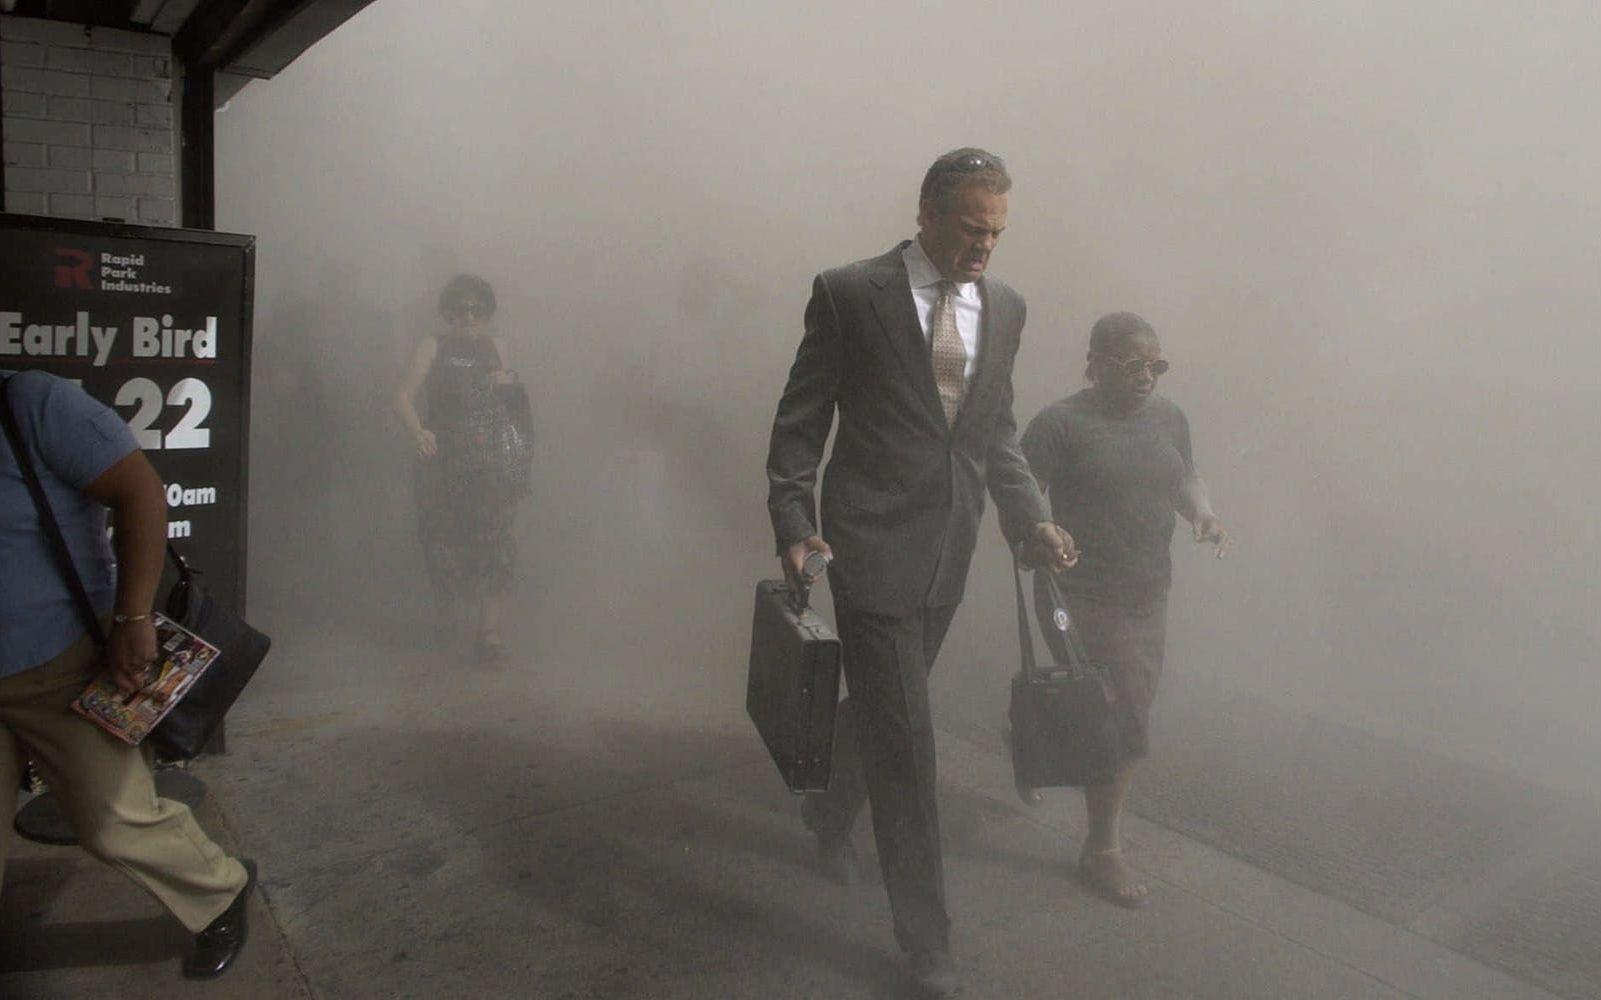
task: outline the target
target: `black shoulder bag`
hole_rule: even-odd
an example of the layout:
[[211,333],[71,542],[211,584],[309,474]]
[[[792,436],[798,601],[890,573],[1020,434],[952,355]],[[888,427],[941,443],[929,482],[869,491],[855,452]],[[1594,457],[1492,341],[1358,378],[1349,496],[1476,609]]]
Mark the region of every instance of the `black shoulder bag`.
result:
[[[179,577],[170,591],[165,607],[165,615],[220,649],[220,654],[147,738],[158,754],[169,760],[187,760],[198,756],[271,647],[270,639],[214,600],[195,581],[197,573],[169,542],[166,549]],[[0,421],[33,500],[60,571],[69,586],[84,625],[102,651],[107,640],[22,438],[6,390],[8,379],[0,382]]]
[[1016,782],[1020,788],[1097,785],[1111,783],[1123,758],[1121,734],[1113,712],[1114,692],[1106,672],[1089,659],[1054,578],[1047,577],[1053,604],[1053,622],[1062,633],[1069,661],[1043,670],[1038,666],[1018,563],[1013,560],[1022,669],[1012,679],[1010,709],[1012,763]]

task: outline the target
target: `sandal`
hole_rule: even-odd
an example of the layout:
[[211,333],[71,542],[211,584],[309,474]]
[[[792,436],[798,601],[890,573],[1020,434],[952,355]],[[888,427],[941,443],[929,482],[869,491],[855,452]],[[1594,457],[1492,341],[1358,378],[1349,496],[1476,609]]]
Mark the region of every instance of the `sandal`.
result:
[[1109,902],[1127,909],[1138,909],[1147,905],[1148,891],[1145,885],[1138,882],[1121,859],[1121,848],[1113,848],[1092,850],[1086,847],[1080,854],[1078,873],[1086,887]]

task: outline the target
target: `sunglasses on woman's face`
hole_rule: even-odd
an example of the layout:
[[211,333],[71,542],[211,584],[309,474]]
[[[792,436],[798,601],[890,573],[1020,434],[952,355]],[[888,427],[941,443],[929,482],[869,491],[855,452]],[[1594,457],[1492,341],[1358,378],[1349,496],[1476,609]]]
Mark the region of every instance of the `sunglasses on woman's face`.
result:
[[1133,358],[1124,360],[1107,359],[1106,364],[1130,378],[1137,377],[1148,369],[1153,377],[1162,375],[1168,372],[1170,368],[1169,362],[1164,359],[1149,360],[1138,358]]
[[470,315],[477,317],[487,316],[489,312],[486,304],[475,300],[465,300],[456,304],[452,311],[452,315],[463,317]]

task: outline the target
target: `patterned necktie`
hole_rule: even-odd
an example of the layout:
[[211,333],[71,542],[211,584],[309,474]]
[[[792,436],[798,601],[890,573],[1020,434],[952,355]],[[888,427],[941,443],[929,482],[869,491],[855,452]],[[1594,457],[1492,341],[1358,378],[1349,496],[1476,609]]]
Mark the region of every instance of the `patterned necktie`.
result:
[[957,328],[954,306],[955,282],[942,279],[930,319],[932,363],[940,400],[948,423],[953,425],[965,394],[967,351]]

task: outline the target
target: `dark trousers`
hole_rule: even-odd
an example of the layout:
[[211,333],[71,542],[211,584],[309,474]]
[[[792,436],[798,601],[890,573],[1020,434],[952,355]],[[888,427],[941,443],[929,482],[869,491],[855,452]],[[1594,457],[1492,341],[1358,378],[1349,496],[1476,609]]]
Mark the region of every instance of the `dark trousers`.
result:
[[864,802],[870,802],[876,842],[899,944],[905,951],[948,950],[949,940],[936,795],[935,751],[927,679],[956,607],[924,608],[904,617],[889,617],[836,606],[836,621],[843,648],[843,666],[849,695],[839,707],[832,779],[827,793],[807,797],[803,814],[808,827],[822,839],[848,836]]

